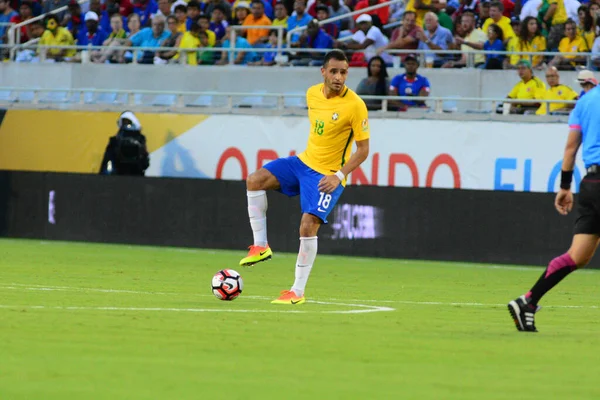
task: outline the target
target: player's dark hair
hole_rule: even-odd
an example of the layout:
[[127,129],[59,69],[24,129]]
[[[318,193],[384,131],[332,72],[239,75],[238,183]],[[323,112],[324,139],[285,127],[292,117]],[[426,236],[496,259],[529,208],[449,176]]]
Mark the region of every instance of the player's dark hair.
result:
[[334,49],[326,54],[323,62],[323,66],[326,66],[331,59],[333,59],[339,61],[344,61],[348,62],[348,59],[344,52],[338,49]]

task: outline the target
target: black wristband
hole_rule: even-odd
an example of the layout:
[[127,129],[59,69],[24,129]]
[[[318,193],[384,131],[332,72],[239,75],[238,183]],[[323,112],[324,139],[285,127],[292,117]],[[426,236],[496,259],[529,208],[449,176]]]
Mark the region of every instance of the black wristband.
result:
[[560,187],[561,189],[570,190],[573,175],[573,171],[563,171],[565,170],[561,171],[561,178]]

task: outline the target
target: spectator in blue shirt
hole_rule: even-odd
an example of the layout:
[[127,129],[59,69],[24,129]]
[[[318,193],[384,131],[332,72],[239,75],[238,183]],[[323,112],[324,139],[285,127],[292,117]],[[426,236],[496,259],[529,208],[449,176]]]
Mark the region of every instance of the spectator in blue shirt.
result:
[[[312,18],[306,11],[306,0],[296,0],[294,3],[294,13],[288,19],[288,31],[292,30],[299,27],[307,26],[312,19]],[[301,32],[296,32],[291,35],[291,43],[295,43],[299,41]]]
[[[145,28],[140,31],[127,40],[127,45],[137,47],[160,47],[165,40],[170,37],[171,33],[165,30],[165,18],[160,15],[156,15],[152,20],[152,28]],[[155,52],[150,50],[145,50],[138,54],[138,62],[145,64],[152,64],[154,59]]]
[[[8,0],[0,0],[0,23],[7,23],[14,17],[19,15],[15,10],[11,8]],[[0,25],[0,40],[4,36],[7,26],[5,25]]]
[[[235,64],[240,64],[244,65],[253,62],[258,58],[252,47],[246,39],[236,34],[236,39],[235,46],[236,50],[231,53]],[[223,48],[220,59],[217,63],[217,65],[223,65],[228,64],[230,51],[228,50],[231,45],[231,41],[232,31],[231,27],[227,27],[225,38],[228,38],[223,43],[221,47]]]
[[88,11],[85,15],[84,19],[85,23],[85,29],[79,30],[77,38],[77,46],[85,46],[89,45],[96,46],[102,46],[104,42],[108,37],[108,34],[99,27],[99,18],[97,14],[93,11]]
[[[309,49],[329,49],[333,48],[334,42],[333,38],[327,34],[324,30],[320,28],[318,19],[313,19],[308,25],[306,30],[301,34],[298,47]],[[292,64],[298,66],[322,66],[325,53],[317,52],[302,52],[299,59],[293,60]]]
[[70,0],[68,8],[68,12],[65,16],[65,20],[63,20],[63,25],[66,23],[67,28],[71,33],[74,38],[78,38],[79,31],[85,29],[84,15],[81,10],[81,7],[77,1],[78,0]]
[[[504,51],[505,47],[503,42],[504,38],[502,29],[496,24],[491,24],[488,29],[487,36],[488,34],[488,40],[484,44],[484,51]],[[502,69],[503,60],[505,59],[505,56],[500,54],[485,54],[486,60],[483,68],[488,69]]]
[[221,41],[225,35],[228,24],[226,17],[227,13],[226,8],[219,4],[214,7],[212,11],[212,20],[210,24],[210,29],[215,33],[217,41]]
[[[337,39],[339,35],[339,26],[336,22],[330,23],[322,24],[321,28],[329,35],[333,38]],[[330,18],[329,7],[321,4],[316,7],[317,20],[322,21]]]
[[[454,38],[452,32],[439,24],[438,16],[432,12],[427,12],[424,18],[425,30],[417,30],[416,35],[419,42],[418,49],[425,50],[447,50],[454,41]],[[427,67],[432,66],[436,68],[440,67],[449,59],[448,55],[438,55],[434,53],[433,55],[432,65],[427,65]],[[426,53],[426,61],[430,58],[429,55],[431,53]]]
[[140,22],[142,27],[146,27],[150,25],[150,22],[152,15],[158,13],[158,5],[155,0],[139,0],[133,3],[133,12],[140,16]]
[[[395,76],[390,83],[389,94],[391,96],[413,96],[424,97],[429,96],[430,90],[430,84],[427,78],[416,73],[420,64],[419,63],[416,54],[408,54],[404,61],[405,73]],[[402,100],[401,103],[410,107],[425,107],[425,101]]]
[[263,52],[261,60],[255,62],[249,63],[249,65],[262,66],[271,66],[276,63],[275,59],[277,55],[278,34],[277,30],[271,30],[268,39],[268,43],[265,47],[274,50],[266,52]]
[[201,15],[203,6],[204,3],[199,3],[199,2],[195,0],[190,0],[187,6],[187,15],[186,28],[189,32],[190,31],[194,22]]

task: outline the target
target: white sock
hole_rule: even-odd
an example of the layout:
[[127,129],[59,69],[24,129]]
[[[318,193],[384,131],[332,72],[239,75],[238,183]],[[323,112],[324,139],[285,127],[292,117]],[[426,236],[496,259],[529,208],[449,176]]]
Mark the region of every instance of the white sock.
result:
[[247,191],[248,205],[248,212],[254,239],[254,245],[263,247],[267,246],[267,234],[266,213],[268,205],[266,193],[263,189],[259,191]]
[[297,296],[303,296],[308,279],[317,254],[318,244],[318,236],[312,237],[300,237],[300,247],[295,270],[295,281],[292,287],[292,289]]

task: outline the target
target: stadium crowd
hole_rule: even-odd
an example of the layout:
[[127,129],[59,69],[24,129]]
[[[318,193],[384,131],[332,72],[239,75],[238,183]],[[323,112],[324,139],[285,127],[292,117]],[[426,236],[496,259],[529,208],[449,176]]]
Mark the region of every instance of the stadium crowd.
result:
[[[313,50],[339,48],[351,52],[351,66],[365,66],[378,54],[387,66],[393,65],[392,49],[423,50],[426,67],[459,68],[467,66],[467,55],[439,54],[439,50],[484,50],[537,52],[548,51],[557,52],[555,57],[475,53],[473,62],[476,67],[490,69],[516,69],[522,59],[529,61],[534,70],[554,66],[559,70],[573,70],[586,63],[585,57],[561,53],[591,52],[595,69],[600,65],[600,0],[581,3],[576,0],[507,0],[496,1],[468,0],[408,0],[324,24],[320,21],[379,4],[385,0],[188,0],[92,0],[81,5],[75,0],[0,0],[0,37],[7,44],[8,23],[21,23],[37,15],[48,14],[44,19],[24,25],[19,29],[20,43],[39,38],[38,45],[58,45],[103,46],[102,50],[83,52],[61,49],[49,49],[44,58],[59,61],[90,61],[98,63],[129,63],[137,53],[137,63],[156,63],[185,62],[192,65],[226,64],[232,56],[236,64],[265,65],[283,64],[300,65],[318,64],[324,53]],[[282,57],[277,48],[277,30],[261,29],[238,30],[235,36],[235,53],[218,50],[229,47],[232,39],[232,25],[245,27],[260,26],[281,27],[287,31],[300,27],[307,27],[303,31],[292,34],[289,47],[295,48]],[[173,51],[134,51],[116,50],[115,46],[142,47],[168,47]],[[36,60],[35,51],[30,50],[19,53],[18,61]],[[66,11],[54,12],[65,5]],[[216,51],[199,51],[211,48]]]

